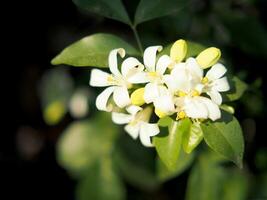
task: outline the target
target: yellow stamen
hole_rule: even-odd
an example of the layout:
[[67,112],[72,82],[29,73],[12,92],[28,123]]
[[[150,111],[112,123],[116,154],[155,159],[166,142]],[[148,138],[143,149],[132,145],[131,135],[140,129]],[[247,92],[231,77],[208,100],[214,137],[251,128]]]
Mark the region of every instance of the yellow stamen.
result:
[[148,72],[148,75],[152,77],[157,77],[158,76],[157,72]]
[[182,119],[186,117],[186,113],[183,111],[181,111],[177,113],[176,121],[177,120]]
[[203,84],[207,84],[209,81],[207,77],[203,77],[205,78],[202,78],[201,83]]
[[110,74],[107,78],[108,83],[109,82],[113,82],[114,80],[113,76],[111,75]]
[[144,98],[144,91],[145,91],[144,87],[142,88],[140,88],[136,90],[131,94],[131,98],[129,99],[131,99],[131,103],[134,105],[139,106],[143,105],[145,103]]
[[183,97],[187,95],[186,93],[182,91],[178,91],[177,94],[179,97]]
[[201,95],[200,94],[197,90],[193,90],[191,94],[193,97]]

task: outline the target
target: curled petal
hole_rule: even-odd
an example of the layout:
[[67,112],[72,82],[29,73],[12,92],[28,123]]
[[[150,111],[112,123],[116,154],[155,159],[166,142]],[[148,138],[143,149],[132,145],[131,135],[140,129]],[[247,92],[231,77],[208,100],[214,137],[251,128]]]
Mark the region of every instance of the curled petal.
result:
[[220,92],[224,92],[230,90],[230,87],[226,77],[225,77],[218,79],[214,81],[213,86],[214,89]]
[[119,86],[114,89],[114,91],[113,98],[115,103],[118,107],[123,108],[131,103],[130,100],[129,94],[127,88],[122,86],[122,87]]
[[209,71],[207,72],[206,77],[210,80],[212,81],[213,80],[219,79],[220,78],[225,74],[227,70],[224,65],[223,65],[219,63],[214,65],[213,65]]
[[154,99],[158,97],[159,95],[159,91],[158,87],[160,87],[155,83],[148,83],[147,85],[146,83],[144,94],[144,99],[146,103],[150,103],[154,101]]
[[171,63],[172,61],[169,56],[165,55],[164,55],[160,57],[156,65],[156,72],[162,75],[164,74],[167,68]]
[[108,60],[109,60],[109,66],[110,70],[112,73],[113,74],[116,76],[122,75],[121,74],[118,69],[118,67],[117,54],[118,54],[123,58],[125,55],[125,50],[122,48],[117,48],[119,49],[115,49],[110,52]]
[[162,50],[162,46],[152,46],[147,48],[146,48],[144,52],[144,64],[148,71],[155,71],[156,59],[156,54],[157,52]]
[[138,72],[133,75],[132,76],[128,78],[128,82],[135,84],[145,83],[149,82],[149,80],[146,73],[142,71],[140,72]]
[[212,120],[214,121],[220,118],[221,118],[221,113],[218,105],[213,102],[209,99],[205,97],[199,97],[200,101],[204,103],[206,106],[208,110],[208,117]]
[[222,101],[222,97],[220,93],[219,92],[215,90],[212,90],[206,93],[210,96],[210,97],[212,101],[218,105],[221,105]]
[[91,72],[90,82],[88,83],[92,86],[97,87],[105,87],[111,85],[108,81],[108,77],[111,75],[101,70],[97,69],[93,69]]
[[107,107],[108,100],[111,95],[114,91],[115,87],[113,86],[111,87],[109,87],[105,89],[102,93],[100,93],[96,99],[96,106],[98,110],[100,110],[109,112],[112,110]]
[[190,73],[194,76],[198,77],[200,80],[203,76],[203,70],[199,65],[196,60],[197,59],[192,58],[188,58],[186,61],[186,66],[188,70],[189,68]]
[[132,115],[136,115],[141,109],[142,111],[142,108],[138,106],[132,105],[131,105],[127,107],[126,110],[126,111]]
[[117,124],[126,124],[130,122],[133,118],[133,116],[128,114],[122,113],[113,112],[112,115],[112,121]]
[[142,144],[147,147],[153,147],[153,144],[151,142],[151,138],[149,137],[157,135],[160,131],[158,126],[159,125],[155,124],[146,123],[145,122],[141,124],[140,131],[140,139]]
[[133,57],[130,57],[126,59],[122,62],[121,69],[122,75],[125,77],[130,77],[138,72],[143,70],[144,68],[144,67],[137,59]]
[[139,124],[131,125],[133,124],[129,124],[124,127],[124,128],[127,133],[134,139],[138,139],[137,138],[139,134],[140,129],[140,125]]

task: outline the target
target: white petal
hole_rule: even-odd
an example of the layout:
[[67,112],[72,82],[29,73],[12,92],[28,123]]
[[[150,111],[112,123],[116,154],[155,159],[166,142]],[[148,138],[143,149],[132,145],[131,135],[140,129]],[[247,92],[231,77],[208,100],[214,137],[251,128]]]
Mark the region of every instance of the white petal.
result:
[[218,91],[214,90],[210,90],[210,91],[206,93],[211,97],[211,100],[215,103],[219,105],[222,103],[222,97],[220,93]]
[[109,98],[113,92],[115,88],[116,87],[111,86],[113,87],[109,87],[105,89],[102,93],[100,93],[96,99],[96,106],[98,110],[100,110],[109,112],[112,111],[107,108],[107,103]]
[[142,111],[142,108],[138,106],[132,105],[131,105],[127,107],[126,110],[127,112],[134,116],[135,115],[137,114],[137,111],[138,113],[141,109]]
[[159,95],[158,87],[160,87],[155,83],[148,83],[147,85],[146,83],[144,94],[144,99],[147,104],[153,102]]
[[191,74],[198,77],[200,80],[203,76],[203,69],[200,67],[195,58],[188,58],[186,61],[186,65],[187,69],[189,69]]
[[112,115],[112,121],[117,124],[126,124],[130,122],[133,118],[133,116],[128,114],[122,113],[113,112]]
[[208,111],[205,105],[206,104],[204,104],[196,98],[186,98],[185,105],[185,111],[187,116],[193,118],[201,118],[205,119],[208,118]]
[[110,52],[109,56],[108,60],[109,58],[109,66],[110,70],[112,73],[113,74],[117,76],[121,75],[121,74],[118,69],[118,67],[117,54],[118,54],[123,58],[125,55],[125,50],[121,48],[117,48],[119,49],[115,49]]
[[156,54],[157,52],[162,50],[162,46],[152,46],[147,48],[146,48],[144,52],[144,64],[148,71],[155,71],[156,58]]
[[123,87],[120,86],[116,87],[114,91],[113,98],[115,103],[118,107],[122,108],[130,104],[130,99],[129,94],[127,88],[122,86]]
[[108,77],[111,75],[101,70],[97,69],[93,69],[91,72],[90,83],[88,83],[92,86],[97,87],[103,87],[111,85],[108,82]]
[[149,137],[157,135],[160,131],[158,126],[159,125],[155,124],[146,123],[145,122],[141,124],[140,133],[140,139],[142,144],[147,147],[153,147],[153,144],[151,142],[151,138]]
[[208,116],[210,119],[214,121],[220,118],[221,118],[221,113],[218,105],[213,102],[209,99],[205,97],[198,97],[206,106],[208,110],[208,114],[209,112]]
[[129,124],[124,127],[124,128],[127,133],[134,139],[137,139],[140,129],[140,125],[138,124],[133,125]]
[[142,71],[144,68],[144,67],[137,59],[133,57],[130,57],[126,59],[122,62],[121,68],[121,72],[124,77],[129,77],[138,72],[138,71]]
[[165,55],[164,55],[160,57],[156,65],[156,72],[162,75],[164,74],[167,68],[171,63],[172,61],[169,56]]
[[172,71],[171,73],[173,84],[175,85],[176,91],[182,91],[188,93],[192,88],[191,80],[192,80],[191,76],[190,75],[184,66],[185,65],[176,65]]
[[156,108],[161,111],[167,114],[170,114],[174,112],[175,110],[174,103],[173,99],[171,95],[162,95],[164,96],[160,96],[154,100],[154,104],[155,108]]
[[226,77],[225,77],[218,79],[213,82],[213,87],[212,85],[213,89],[214,89],[220,92],[224,92],[230,90],[230,87]]
[[225,74],[227,70],[224,65],[223,65],[219,63],[214,65],[213,65],[209,71],[207,72],[206,77],[210,80],[212,81],[213,80],[219,79],[220,78]]
[[149,80],[147,74],[144,72],[141,72],[137,73],[128,78],[127,81],[134,84],[145,83],[149,82]]

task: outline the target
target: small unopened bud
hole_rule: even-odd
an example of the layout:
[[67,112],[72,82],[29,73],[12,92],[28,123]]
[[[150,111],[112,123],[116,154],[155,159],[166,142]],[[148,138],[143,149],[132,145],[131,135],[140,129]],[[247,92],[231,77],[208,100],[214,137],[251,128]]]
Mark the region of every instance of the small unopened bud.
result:
[[144,97],[144,93],[145,89],[144,88],[140,88],[136,90],[131,94],[131,102],[133,105],[140,106],[144,104],[145,102]]
[[170,51],[170,55],[171,59],[177,63],[179,63],[185,58],[187,51],[187,44],[185,40],[179,39],[181,40],[177,40],[172,46]]
[[210,67],[215,64],[219,60],[221,56],[221,52],[220,49],[214,47],[210,47],[201,52],[196,58],[197,61],[201,68],[205,69]]
[[167,114],[159,109],[155,108],[155,111],[154,111],[156,115],[160,118],[162,118],[166,116],[167,116]]

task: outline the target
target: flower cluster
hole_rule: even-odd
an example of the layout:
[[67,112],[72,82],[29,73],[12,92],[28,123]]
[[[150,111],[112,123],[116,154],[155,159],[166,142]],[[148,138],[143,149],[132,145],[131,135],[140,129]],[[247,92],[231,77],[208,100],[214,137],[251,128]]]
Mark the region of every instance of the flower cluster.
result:
[[[187,117],[195,121],[207,119],[214,121],[221,117],[221,113],[219,106],[222,102],[222,97],[220,92],[224,92],[230,89],[227,79],[224,75],[227,71],[224,65],[218,63],[221,53],[219,49],[212,47],[206,49],[199,54],[196,58],[190,57],[186,59],[187,49],[187,43],[183,40],[178,40],[171,46],[170,55],[162,55],[157,60],[157,53],[162,50],[162,46],[152,46],[145,49],[143,57],[143,63],[133,57],[129,57],[122,61],[120,69],[119,70],[117,57],[125,58],[125,50],[121,48],[112,50],[109,55],[109,67],[111,74],[105,72],[98,69],[93,69],[91,73],[90,85],[97,87],[108,87],[96,98],[96,105],[98,109],[103,111],[112,112],[112,119],[114,123],[121,124],[127,124],[124,129],[135,139],[140,137],[142,144],[149,147],[153,146],[150,137],[156,135],[160,132],[157,123],[149,123],[151,115],[153,112],[160,118],[167,116],[173,116],[177,121]],[[210,68],[206,73],[203,70]]]

